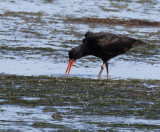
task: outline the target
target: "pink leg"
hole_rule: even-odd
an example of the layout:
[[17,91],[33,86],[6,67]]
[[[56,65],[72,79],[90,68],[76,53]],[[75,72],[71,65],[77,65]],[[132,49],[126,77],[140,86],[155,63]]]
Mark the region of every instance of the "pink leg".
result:
[[107,63],[103,63],[103,66],[102,64],[101,69],[98,76],[98,79],[100,79],[100,77],[104,68],[105,68],[106,64]]
[[106,66],[107,74],[107,80],[109,77],[109,73],[108,66],[108,62],[106,62]]

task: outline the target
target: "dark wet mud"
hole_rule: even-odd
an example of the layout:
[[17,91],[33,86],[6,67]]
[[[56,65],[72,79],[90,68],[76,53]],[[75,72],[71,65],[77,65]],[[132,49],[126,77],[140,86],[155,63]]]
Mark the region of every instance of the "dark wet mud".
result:
[[131,20],[124,20],[124,19],[122,20],[110,18],[68,18],[69,21],[76,22],[91,23],[100,23],[107,24],[116,25],[131,26],[160,26],[160,22],[153,22],[142,20],[135,19]]
[[0,119],[0,124],[1,130],[15,130],[13,131],[19,130],[52,131],[56,130],[71,131],[104,131],[108,130],[113,131],[141,131],[160,130],[160,116],[159,112],[160,104],[160,81],[131,79],[127,80],[99,80],[75,78],[62,78],[48,77],[42,76],[36,77],[1,75],[0,78],[0,92],[1,90],[0,99],[0,110],[1,114]]

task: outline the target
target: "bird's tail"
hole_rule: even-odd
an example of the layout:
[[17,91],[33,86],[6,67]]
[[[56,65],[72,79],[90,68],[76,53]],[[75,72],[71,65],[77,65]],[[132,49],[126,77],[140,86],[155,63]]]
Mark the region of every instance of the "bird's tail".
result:
[[141,40],[136,40],[136,41],[132,46],[132,48],[138,46],[138,45],[147,44],[147,43]]

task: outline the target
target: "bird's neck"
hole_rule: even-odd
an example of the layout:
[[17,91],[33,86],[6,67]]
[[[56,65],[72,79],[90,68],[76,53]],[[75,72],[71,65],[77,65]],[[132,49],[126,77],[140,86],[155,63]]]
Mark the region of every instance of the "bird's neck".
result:
[[75,48],[76,52],[77,51],[78,56],[77,60],[78,59],[87,55],[89,55],[88,47],[86,45],[82,44]]

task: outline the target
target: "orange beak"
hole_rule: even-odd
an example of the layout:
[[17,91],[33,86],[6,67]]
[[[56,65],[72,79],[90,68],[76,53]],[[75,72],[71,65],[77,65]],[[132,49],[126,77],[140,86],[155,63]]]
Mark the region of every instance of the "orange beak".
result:
[[[71,59],[69,62],[68,66],[66,70],[65,75],[67,74],[67,77],[68,76],[72,66],[74,62],[74,59]],[[67,73],[67,72],[68,72],[69,73]]]

